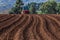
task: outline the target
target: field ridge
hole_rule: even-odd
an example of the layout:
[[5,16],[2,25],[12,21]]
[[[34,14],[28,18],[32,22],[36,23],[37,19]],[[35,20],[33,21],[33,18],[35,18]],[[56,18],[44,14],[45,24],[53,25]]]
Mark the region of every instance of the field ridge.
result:
[[56,15],[58,14],[39,14],[41,15],[35,14],[0,14],[0,40],[60,40],[60,14]]

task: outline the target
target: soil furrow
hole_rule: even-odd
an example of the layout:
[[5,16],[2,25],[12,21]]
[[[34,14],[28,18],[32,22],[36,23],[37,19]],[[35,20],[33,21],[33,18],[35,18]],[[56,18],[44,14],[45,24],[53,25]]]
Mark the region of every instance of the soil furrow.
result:
[[[24,25],[22,25],[22,27],[18,30],[19,31],[15,33],[17,34],[13,37],[17,39],[14,40],[18,39],[19,40],[25,40],[24,37],[25,39],[24,35],[25,36],[23,32],[25,31],[25,27],[26,29],[28,22],[29,24],[30,18],[31,17],[27,16],[28,17],[24,23]],[[19,33],[18,34],[18,32],[19,32]],[[18,35],[19,35],[19,36],[18,37]],[[17,36],[17,37],[16,38],[16,36]]]
[[[58,39],[60,39],[60,31],[59,30],[60,30],[60,28],[55,24],[55,21],[52,21],[52,20],[46,17],[47,22],[48,21],[48,25],[50,26],[48,28],[51,31],[51,33],[53,33]],[[54,24],[55,24],[55,25]],[[52,29],[53,28],[53,29]]]
[[56,22],[57,26],[59,26],[60,28],[60,21],[59,21],[55,18],[51,16],[47,15],[46,15],[48,18],[55,22]]
[[[0,29],[3,29],[1,28],[6,27],[12,25],[15,21],[19,19],[19,16],[15,16],[13,17],[9,20],[7,20],[2,23],[0,23]],[[14,21],[13,22],[13,20],[14,20]]]
[[27,27],[23,30],[23,34],[24,40],[27,40],[27,31],[28,29],[31,25],[33,21],[32,18],[32,16],[28,16],[30,17],[29,22],[26,26]]
[[8,16],[3,18],[3,19],[0,20],[0,24],[1,23],[7,20],[8,20],[13,17],[15,16],[14,15],[10,16],[8,18]]
[[41,40],[41,39],[38,34],[37,32],[37,28],[40,24],[39,25],[39,20],[37,16],[34,18],[36,18],[36,22],[34,28],[33,27],[33,32],[36,38],[36,40]]
[[35,14],[1,14],[0,17],[0,40],[60,40],[60,15],[56,14],[58,15],[54,14],[39,14],[41,15]]
[[[12,35],[9,36],[9,40],[13,40],[15,38],[13,38],[17,31],[18,29],[19,31],[19,27],[21,32],[23,28],[22,26],[24,25],[21,25],[26,23],[22,23],[28,19],[26,19],[27,17],[26,15],[25,17],[23,16],[24,17],[20,22],[17,26],[16,24],[17,27],[13,29],[10,33]],[[20,34],[20,33],[19,32],[19,34]]]
[[27,28],[27,30],[26,34],[28,39],[26,40],[36,40],[36,38],[33,32],[33,28],[34,28],[36,21],[36,17],[35,19],[32,15],[32,18],[33,22],[29,28]]
[[[37,32],[41,39],[41,40],[45,40],[46,38],[44,38],[45,34],[44,34],[44,30],[43,27],[44,27],[44,21],[40,14],[39,16],[37,15],[38,19],[39,19],[39,24],[37,28]],[[44,36],[43,35],[44,35]]]
[[[16,19],[16,20],[13,24],[15,25],[8,26],[7,27],[0,30],[0,36],[3,32],[3,35],[2,36],[6,34],[7,35],[11,30],[12,32],[12,28],[13,30],[16,26],[16,24],[15,26],[16,22],[20,19]],[[19,16],[18,18],[20,18]],[[21,17],[22,17],[22,16],[21,15]],[[13,26],[14,27],[12,27],[12,26]],[[5,32],[5,33],[4,34],[4,32]]]

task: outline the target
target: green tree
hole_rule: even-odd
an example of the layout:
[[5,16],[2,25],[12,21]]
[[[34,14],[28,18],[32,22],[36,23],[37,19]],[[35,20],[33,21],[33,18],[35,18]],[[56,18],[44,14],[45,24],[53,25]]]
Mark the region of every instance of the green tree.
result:
[[36,14],[36,3],[34,2],[32,2],[29,7],[30,14]]
[[56,9],[58,14],[60,13],[60,3],[57,3],[57,5]]
[[23,2],[20,0],[16,0],[16,2],[14,6],[9,13],[12,14],[16,14],[14,13],[19,14],[20,14],[22,10],[22,8]]
[[49,14],[47,13],[51,14],[56,13],[56,9],[57,3],[54,1],[48,1],[44,3],[40,6],[41,7],[39,9],[43,12],[41,13],[46,13]]

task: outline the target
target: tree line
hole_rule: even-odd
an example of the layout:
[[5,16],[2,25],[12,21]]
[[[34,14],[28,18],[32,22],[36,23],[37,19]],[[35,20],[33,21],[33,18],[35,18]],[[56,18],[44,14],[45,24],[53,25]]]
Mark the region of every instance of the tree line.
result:
[[[33,2],[29,4],[28,2],[28,9],[30,12],[30,14],[57,14],[58,13],[59,15],[60,11],[60,3],[57,2],[53,0],[54,1],[48,0],[47,2],[39,3],[37,3]],[[14,7],[11,9],[12,10],[8,12],[11,14],[16,14],[14,13],[18,14],[21,14],[21,12],[23,9],[23,7],[22,7],[24,3],[20,0],[17,0]]]

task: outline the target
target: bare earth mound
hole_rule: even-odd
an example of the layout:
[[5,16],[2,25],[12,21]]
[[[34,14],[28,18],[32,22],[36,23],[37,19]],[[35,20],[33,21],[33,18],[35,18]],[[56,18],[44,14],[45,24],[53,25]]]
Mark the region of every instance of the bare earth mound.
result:
[[41,14],[43,15],[39,15],[35,14],[37,15],[33,14],[35,15],[29,14],[1,14],[0,17],[0,40],[60,40],[60,15],[52,14],[48,15],[50,14],[44,14],[46,15]]

